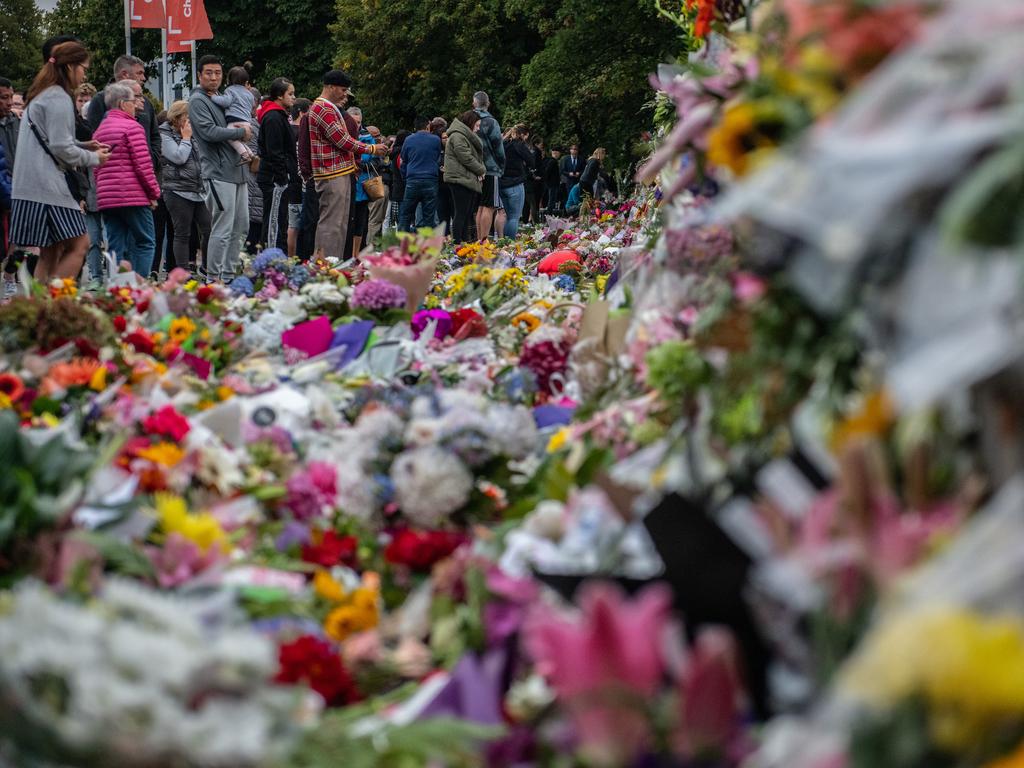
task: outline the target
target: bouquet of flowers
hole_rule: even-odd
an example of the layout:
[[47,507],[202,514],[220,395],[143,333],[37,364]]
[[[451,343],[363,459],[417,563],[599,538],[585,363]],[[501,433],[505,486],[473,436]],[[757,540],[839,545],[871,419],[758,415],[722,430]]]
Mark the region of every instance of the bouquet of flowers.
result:
[[381,252],[361,254],[360,258],[374,280],[381,280],[403,288],[406,293],[406,308],[410,314],[414,313],[425,297],[434,278],[436,266],[444,241],[443,233],[437,235],[427,228],[417,233],[398,233]]

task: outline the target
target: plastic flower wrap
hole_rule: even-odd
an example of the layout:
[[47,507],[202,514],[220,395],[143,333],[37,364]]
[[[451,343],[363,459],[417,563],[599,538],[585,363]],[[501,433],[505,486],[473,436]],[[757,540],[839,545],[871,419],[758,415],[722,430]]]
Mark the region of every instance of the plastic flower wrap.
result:
[[289,689],[269,684],[276,670],[273,644],[250,630],[202,619],[206,607],[201,601],[165,596],[129,581],[108,581],[101,598],[89,606],[63,601],[37,582],[24,581],[0,607],[0,682],[6,703],[0,720],[18,715],[19,728],[4,727],[6,738],[32,762],[34,748],[41,742],[47,745],[46,757],[72,764],[99,750],[107,760],[123,766],[152,766],[159,758],[191,766],[237,766],[261,764],[269,755],[281,755],[297,732],[303,697]]
[[381,252],[361,254],[360,258],[374,280],[385,280],[403,288],[407,295],[406,309],[411,313],[415,311],[426,295],[434,278],[437,263],[444,240],[443,235],[434,235],[428,230],[424,230],[419,234],[401,233],[397,234],[397,243],[386,248]]

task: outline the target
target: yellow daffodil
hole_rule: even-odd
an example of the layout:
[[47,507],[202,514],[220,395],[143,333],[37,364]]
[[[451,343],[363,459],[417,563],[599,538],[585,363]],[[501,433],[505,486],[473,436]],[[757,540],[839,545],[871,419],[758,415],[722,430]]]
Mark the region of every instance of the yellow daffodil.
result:
[[549,440],[546,449],[548,453],[554,453],[562,449],[565,445],[568,439],[570,433],[568,427],[563,427],[553,434]]
[[191,514],[183,498],[172,494],[158,492],[155,496],[155,504],[161,527],[165,534],[176,533],[193,542],[205,552],[213,546],[218,546],[223,550],[227,550],[227,536],[217,519],[209,513]]
[[100,365],[93,374],[90,380],[89,387],[95,391],[101,391],[105,389],[107,385],[107,370],[105,366]]

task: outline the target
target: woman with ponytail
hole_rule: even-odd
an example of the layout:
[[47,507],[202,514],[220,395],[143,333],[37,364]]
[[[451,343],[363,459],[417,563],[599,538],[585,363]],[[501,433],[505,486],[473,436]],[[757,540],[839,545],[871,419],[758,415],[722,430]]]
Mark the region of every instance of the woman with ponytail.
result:
[[55,278],[76,277],[80,271],[88,245],[85,218],[81,204],[74,198],[67,178],[71,169],[94,167],[103,164],[110,156],[110,148],[95,141],[79,143],[75,139],[75,90],[85,79],[89,64],[89,53],[79,42],[66,42],[55,46],[28,91],[25,110],[21,123],[13,179],[10,241],[21,246],[39,246],[40,256],[34,277],[43,283]]

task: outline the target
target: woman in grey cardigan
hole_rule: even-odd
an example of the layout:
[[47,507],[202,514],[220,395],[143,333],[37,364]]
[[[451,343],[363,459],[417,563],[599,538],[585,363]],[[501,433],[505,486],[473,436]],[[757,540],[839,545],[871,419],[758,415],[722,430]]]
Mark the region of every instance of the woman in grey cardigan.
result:
[[95,141],[80,144],[75,141],[75,115],[74,90],[84,81],[89,64],[89,52],[78,42],[68,42],[56,45],[27,93],[26,106],[21,124],[13,179],[10,242],[22,246],[39,246],[40,256],[34,277],[43,283],[55,278],[76,277],[81,269],[88,245],[84,212],[69,189],[66,171],[72,168],[96,167],[110,158],[110,148]]
[[197,148],[192,142],[192,127],[188,117],[188,101],[180,100],[174,102],[168,110],[168,121],[160,126],[164,200],[173,223],[174,235],[173,249],[175,266],[188,270],[194,261],[195,253],[189,253],[193,222],[198,227],[202,252],[205,258],[211,231],[211,215],[205,201],[205,186],[202,179],[200,160]]

